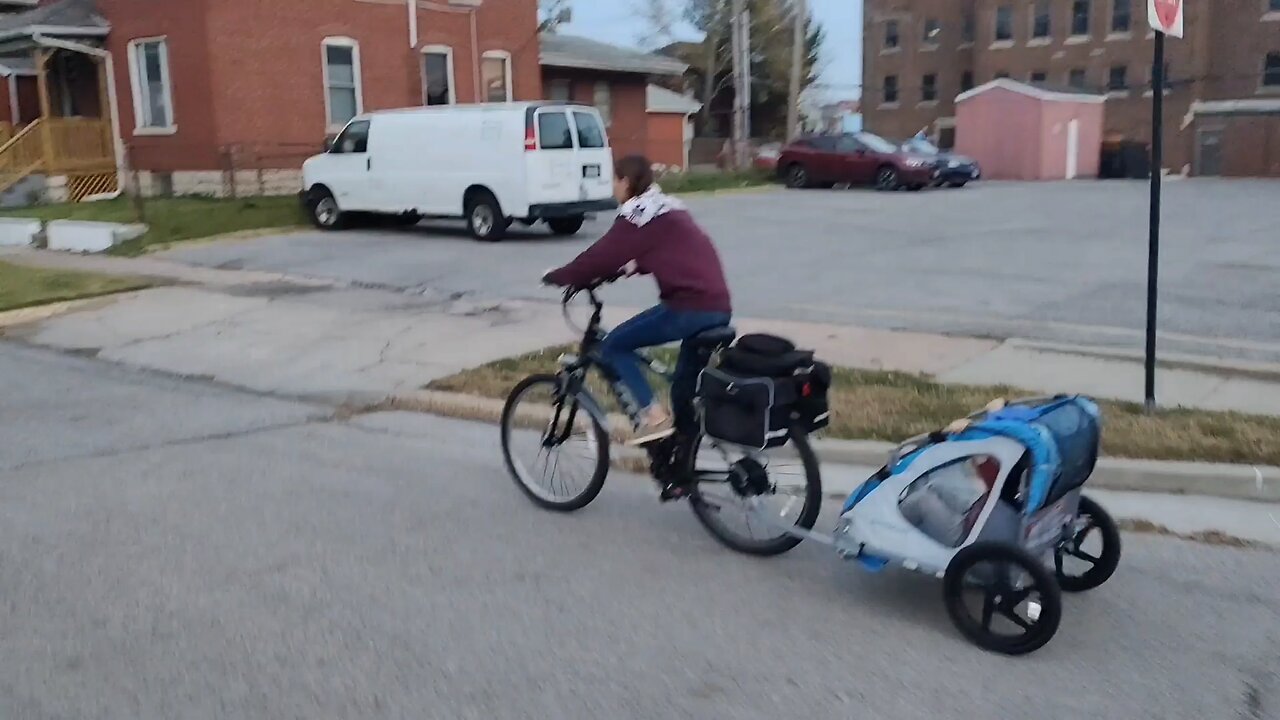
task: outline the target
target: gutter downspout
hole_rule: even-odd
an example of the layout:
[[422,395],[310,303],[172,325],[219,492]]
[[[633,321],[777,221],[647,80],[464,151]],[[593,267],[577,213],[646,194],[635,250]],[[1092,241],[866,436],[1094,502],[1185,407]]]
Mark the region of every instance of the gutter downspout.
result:
[[406,0],[408,12],[409,42],[409,48],[414,49],[417,47],[419,36],[417,10],[417,4],[416,0]]
[[124,142],[122,137],[113,58],[112,52],[79,43],[51,38],[36,33],[32,37],[36,43],[43,46],[64,49],[105,59],[108,90],[108,101],[113,131],[114,149],[117,171],[117,188],[124,188],[126,179]]
[[485,102],[481,95],[480,51],[478,47],[478,38],[477,17],[474,7],[470,13],[471,38],[473,69],[474,97],[474,102],[478,103]]

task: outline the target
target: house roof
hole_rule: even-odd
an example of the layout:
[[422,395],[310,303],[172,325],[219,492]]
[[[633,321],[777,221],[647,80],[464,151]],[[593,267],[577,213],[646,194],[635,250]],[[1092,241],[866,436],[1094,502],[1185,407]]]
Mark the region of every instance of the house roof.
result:
[[647,112],[652,113],[680,114],[689,115],[699,112],[702,108],[702,104],[691,98],[657,85],[650,84],[647,88]]
[[12,56],[10,57],[0,57],[0,76],[21,75],[35,75],[35,64],[33,58],[29,56]]
[[669,58],[615,46],[581,37],[546,32],[541,38],[541,62],[542,66],[649,75],[681,76],[689,69],[686,64]]
[[1006,78],[999,78],[962,93],[955,98],[955,102],[962,102],[993,89],[1000,88],[1049,102],[1103,103],[1106,99],[1105,95],[1083,89],[1051,85],[1042,83],[1027,83]]
[[1280,98],[1249,98],[1245,99],[1206,101],[1193,102],[1191,106],[1191,114],[1196,115],[1267,115],[1280,114]]
[[110,26],[106,19],[99,13],[93,0],[58,0],[58,1],[23,12],[0,16],[0,40],[39,34],[71,36],[102,36],[108,34]]

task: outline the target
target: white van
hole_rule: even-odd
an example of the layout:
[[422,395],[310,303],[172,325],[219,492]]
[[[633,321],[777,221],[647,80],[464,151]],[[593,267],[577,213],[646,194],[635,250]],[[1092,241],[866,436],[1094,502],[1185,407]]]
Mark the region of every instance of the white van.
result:
[[498,241],[514,220],[530,225],[545,220],[555,234],[572,235],[580,229],[587,214],[617,208],[612,192],[612,154],[601,117],[593,107],[563,103],[519,103],[464,105],[384,111],[361,115],[351,120],[324,153],[304,162],[302,200],[314,223],[323,230],[342,227],[361,214],[385,215],[413,223],[424,217],[465,217],[472,236],[485,241]]

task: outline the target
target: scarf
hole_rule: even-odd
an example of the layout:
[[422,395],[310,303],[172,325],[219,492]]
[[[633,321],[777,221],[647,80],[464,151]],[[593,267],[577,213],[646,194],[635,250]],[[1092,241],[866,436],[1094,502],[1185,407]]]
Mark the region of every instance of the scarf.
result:
[[653,220],[672,211],[684,211],[686,207],[683,202],[671,196],[665,194],[657,184],[653,184],[649,189],[624,203],[618,211],[618,216],[637,227],[643,227]]

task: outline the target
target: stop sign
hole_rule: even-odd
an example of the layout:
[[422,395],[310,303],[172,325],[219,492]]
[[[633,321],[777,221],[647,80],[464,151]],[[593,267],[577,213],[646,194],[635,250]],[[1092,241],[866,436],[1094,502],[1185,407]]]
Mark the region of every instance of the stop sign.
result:
[[1179,38],[1183,37],[1184,19],[1183,0],[1148,0],[1148,7],[1149,23],[1154,30]]

